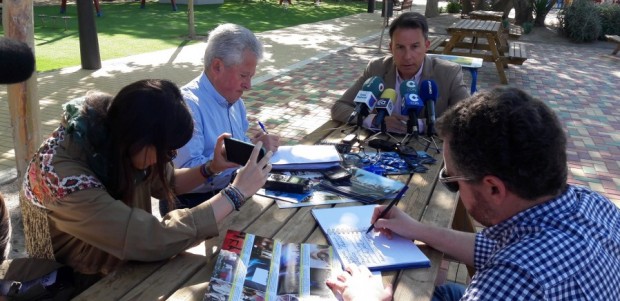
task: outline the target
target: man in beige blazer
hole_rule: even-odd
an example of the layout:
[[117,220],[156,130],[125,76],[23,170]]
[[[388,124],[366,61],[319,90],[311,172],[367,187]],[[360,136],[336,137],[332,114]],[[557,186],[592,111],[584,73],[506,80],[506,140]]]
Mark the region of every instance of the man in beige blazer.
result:
[[[385,120],[388,132],[406,133],[406,121],[409,117],[400,114],[401,97],[399,89],[401,82],[408,80],[415,80],[417,84],[424,80],[434,80],[438,85],[439,96],[435,105],[435,110],[438,118],[448,107],[470,96],[468,90],[463,80],[463,75],[460,65],[443,60],[426,56],[426,52],[430,44],[428,37],[428,25],[425,17],[419,13],[409,12],[402,14],[392,22],[389,29],[390,39],[389,49],[391,54],[385,57],[371,60],[364,71],[356,81],[333,106],[331,110],[332,119],[337,121],[346,122],[355,107],[354,99],[356,95],[362,88],[363,83],[372,76],[379,76],[384,80],[385,88],[394,88],[397,93],[397,98],[392,115]],[[376,114],[371,113],[365,119],[363,125],[370,129]],[[425,116],[422,110],[421,117]]]

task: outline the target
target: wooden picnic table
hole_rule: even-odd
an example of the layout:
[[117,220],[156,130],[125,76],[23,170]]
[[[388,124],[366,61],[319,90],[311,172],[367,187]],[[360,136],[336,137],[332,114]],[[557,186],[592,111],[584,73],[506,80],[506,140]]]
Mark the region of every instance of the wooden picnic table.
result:
[[[501,84],[507,84],[508,82],[504,68],[508,62],[505,58],[505,54],[503,50],[505,46],[501,36],[501,23],[496,21],[472,19],[463,19],[453,24],[446,29],[450,36],[449,40],[445,45],[441,53],[451,55],[465,55],[471,57],[478,57],[487,62],[493,62],[496,66]],[[487,43],[480,43],[485,41]]]
[[[219,224],[219,236],[205,241],[206,256],[184,253],[169,260],[151,263],[143,263],[129,262],[113,273],[102,279],[74,300],[157,300],[161,299],[176,300],[203,300],[224,235],[228,229],[238,230],[286,242],[299,243],[305,242],[319,244],[327,244],[327,240],[311,214],[312,207],[280,209],[272,199],[255,196],[237,212],[233,212]],[[418,173],[411,175],[391,176],[408,184],[409,189],[397,206],[413,217],[423,222],[443,227],[451,227],[458,202],[457,195],[450,192],[438,182],[438,174],[443,164],[443,154],[431,150],[427,152],[437,160],[426,173]],[[396,270],[382,273],[384,285],[390,283],[395,289],[394,300],[430,300],[434,289],[434,283],[444,254],[421,244],[421,248],[431,261],[431,268]],[[321,141],[340,141],[348,132],[343,133],[338,127],[341,123],[329,121],[303,139],[303,144],[315,144]],[[419,150],[423,149],[413,142],[409,145]],[[362,203],[348,203],[335,206],[359,205]],[[368,137],[369,133],[360,133],[362,138]],[[331,207],[334,205],[323,205],[317,207]]]
[[484,20],[488,20],[501,22],[503,18],[503,12],[493,11],[480,10],[476,10],[469,13],[470,18],[475,19]]

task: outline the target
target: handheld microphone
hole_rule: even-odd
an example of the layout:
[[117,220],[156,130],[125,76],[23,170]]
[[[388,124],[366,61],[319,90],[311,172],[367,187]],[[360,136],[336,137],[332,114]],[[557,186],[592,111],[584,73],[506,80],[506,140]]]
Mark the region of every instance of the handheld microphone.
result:
[[374,109],[377,99],[372,92],[360,90],[354,99],[354,103],[356,103],[356,106],[354,110],[347,121],[348,124],[353,121],[357,117],[358,126],[360,126],[364,118]]
[[33,52],[28,45],[22,42],[6,38],[0,38],[0,84],[12,84],[22,82],[28,79],[34,71],[35,65],[35,60]]
[[418,117],[420,113],[424,106],[423,102],[419,99],[418,92],[418,87],[415,81],[411,80],[407,80],[402,82],[399,88],[402,99],[401,106],[401,115],[405,115],[408,116],[407,127],[407,134],[413,134],[417,137],[419,133],[418,126]]
[[361,126],[363,119],[372,111],[377,100],[381,94],[384,90],[385,86],[382,77],[374,76],[367,79],[364,83],[361,90],[359,91],[354,100],[356,104],[354,111],[351,114],[346,123],[351,123],[357,116],[357,125]]
[[373,121],[373,127],[381,127],[381,132],[384,133],[388,130],[386,129],[385,116],[391,116],[394,106],[394,102],[396,98],[396,92],[394,89],[388,88],[381,94],[381,98],[377,102],[375,108],[377,112],[377,115]]
[[431,138],[434,133],[434,126],[436,117],[435,110],[435,104],[437,100],[438,96],[438,88],[436,82],[433,80],[425,80],[421,82],[420,87],[419,95],[421,99],[422,99],[426,106],[426,110],[427,136]]
[[399,88],[400,93],[401,97],[403,97],[404,98],[406,94],[413,94],[411,93],[417,94],[419,89],[415,81],[411,80],[407,80],[402,82]]
[[413,134],[416,138],[419,133],[418,126],[418,117],[420,113],[424,107],[424,104],[417,94],[413,93],[403,95],[403,100],[401,104],[401,115],[408,115],[407,128],[407,134]]

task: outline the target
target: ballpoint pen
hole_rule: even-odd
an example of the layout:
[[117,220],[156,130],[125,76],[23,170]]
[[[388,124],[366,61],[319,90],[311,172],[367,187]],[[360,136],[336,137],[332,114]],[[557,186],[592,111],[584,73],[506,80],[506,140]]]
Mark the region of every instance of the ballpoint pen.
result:
[[258,123],[260,127],[265,134],[269,134],[268,133],[264,125],[261,121],[258,121]]
[[[389,204],[380,214],[377,219],[378,220],[384,217],[395,204],[397,204],[407,190],[409,186],[404,186],[398,194]],[[374,228],[376,221],[372,224],[371,225],[366,232],[366,234],[370,233]]]

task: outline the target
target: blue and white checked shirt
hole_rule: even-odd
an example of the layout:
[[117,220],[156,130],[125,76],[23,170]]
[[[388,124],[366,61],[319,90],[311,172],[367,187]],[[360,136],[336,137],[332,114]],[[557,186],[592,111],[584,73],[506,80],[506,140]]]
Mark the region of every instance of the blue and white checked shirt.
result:
[[[234,138],[249,142],[250,140],[245,134],[249,127],[244,103],[241,98],[233,104],[229,104],[224,97],[217,92],[203,71],[202,74],[181,88],[184,99],[191,111],[194,121],[194,131],[191,140],[179,150],[174,162],[175,167],[194,167],[202,164],[212,159],[217,137],[223,133],[231,133]],[[229,183],[232,173],[235,168],[224,171],[216,177],[208,180],[202,185],[191,192],[205,192],[222,189]]]
[[569,185],[566,191],[556,199],[526,210],[499,224],[485,229],[476,236],[474,260],[477,271],[461,300],[620,300],[620,210],[606,198],[585,188]]

